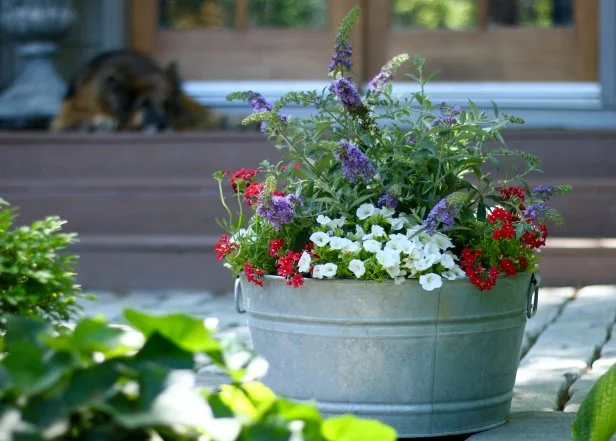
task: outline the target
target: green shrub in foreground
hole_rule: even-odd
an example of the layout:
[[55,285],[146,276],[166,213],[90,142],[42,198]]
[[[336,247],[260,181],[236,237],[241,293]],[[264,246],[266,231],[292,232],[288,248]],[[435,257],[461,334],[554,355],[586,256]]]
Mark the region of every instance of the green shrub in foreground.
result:
[[9,314],[40,317],[54,323],[65,321],[74,316],[79,311],[75,301],[81,294],[81,288],[76,284],[74,268],[76,256],[66,252],[58,254],[75,241],[76,234],[61,233],[61,229],[64,222],[54,215],[41,220],[34,221],[30,226],[15,227],[16,211],[5,201],[0,198],[0,331],[4,328],[5,315]]
[[[10,316],[7,321],[7,332],[2,341],[5,355],[0,364],[0,440],[97,440],[304,441],[396,441],[396,431],[380,422],[360,419],[347,415],[324,420],[313,404],[294,402],[277,396],[255,378],[264,373],[266,362],[234,341],[215,338],[202,320],[179,314],[157,317],[126,309],[125,316],[134,329],[115,327],[98,318],[82,319],[73,330],[59,329],[37,319]],[[195,387],[195,370],[206,363],[212,364],[229,376],[229,383],[211,391]]]

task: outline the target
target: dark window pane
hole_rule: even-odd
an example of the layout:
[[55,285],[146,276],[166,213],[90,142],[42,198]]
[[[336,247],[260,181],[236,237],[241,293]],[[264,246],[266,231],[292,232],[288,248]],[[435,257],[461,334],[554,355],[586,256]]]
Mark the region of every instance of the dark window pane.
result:
[[514,26],[531,26],[544,27],[567,26],[573,24],[573,0],[490,0],[490,23],[495,25]]
[[430,29],[442,29],[461,30],[475,27],[477,23],[477,7],[476,0],[394,0],[393,5],[393,24],[394,28],[403,29],[413,28]]
[[327,23],[326,17],[327,5],[326,0],[248,0],[248,22],[250,26],[257,27],[282,28],[308,28],[325,27]]
[[217,28],[224,27],[233,27],[234,17],[234,10],[235,0],[161,0],[160,15],[160,23],[161,27],[176,29],[189,29],[199,27]]

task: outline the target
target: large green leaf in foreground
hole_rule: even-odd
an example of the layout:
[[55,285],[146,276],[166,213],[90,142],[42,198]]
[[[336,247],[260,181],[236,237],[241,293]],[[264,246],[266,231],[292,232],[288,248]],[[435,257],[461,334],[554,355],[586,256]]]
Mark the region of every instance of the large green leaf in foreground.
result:
[[582,403],[574,421],[572,433],[575,441],[609,441],[612,436],[616,433],[616,363],[598,380]]

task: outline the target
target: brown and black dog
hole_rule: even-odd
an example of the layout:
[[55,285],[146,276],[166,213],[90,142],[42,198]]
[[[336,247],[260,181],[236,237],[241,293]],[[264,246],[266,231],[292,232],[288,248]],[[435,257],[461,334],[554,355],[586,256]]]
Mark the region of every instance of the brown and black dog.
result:
[[163,69],[147,56],[130,50],[117,50],[100,54],[79,70],[69,83],[62,107],[51,123],[51,131],[150,131],[154,132],[168,130],[179,131],[221,128],[224,124],[224,118],[212,110],[202,105],[182,92],[180,78],[175,63],[171,63],[167,68]]

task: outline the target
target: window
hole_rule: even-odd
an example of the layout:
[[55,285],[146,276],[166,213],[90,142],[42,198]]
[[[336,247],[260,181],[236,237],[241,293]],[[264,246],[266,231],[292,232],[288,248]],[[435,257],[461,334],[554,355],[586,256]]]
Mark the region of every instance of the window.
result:
[[428,69],[441,71],[436,81],[471,82],[483,81],[498,82],[554,82],[597,81],[598,0],[131,0],[133,47],[151,52],[161,62],[178,61],[184,78],[191,81],[325,80],[337,24],[352,6],[359,5],[363,10],[353,38],[355,68],[360,81],[368,81],[389,58],[402,52],[421,55],[428,60]]

